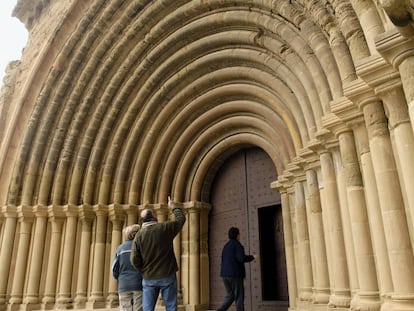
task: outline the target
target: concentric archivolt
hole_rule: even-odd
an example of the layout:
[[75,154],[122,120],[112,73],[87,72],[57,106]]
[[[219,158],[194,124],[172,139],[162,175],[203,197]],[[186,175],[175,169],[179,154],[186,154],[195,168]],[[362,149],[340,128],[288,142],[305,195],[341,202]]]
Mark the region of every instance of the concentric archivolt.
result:
[[227,155],[242,147],[252,145],[261,147],[270,155],[278,172],[282,172],[286,166],[320,130],[322,117],[330,111],[329,102],[343,95],[343,82],[355,79],[354,61],[370,54],[354,8],[346,1],[332,1],[328,6],[316,1],[129,1],[91,1],[72,4],[62,28],[71,26],[74,30],[63,38],[61,32],[56,31],[55,60],[46,59],[48,73],[34,102],[26,104],[31,111],[13,173],[7,200],[8,204],[41,205],[58,204],[139,204],[165,201],[167,193],[173,191],[180,200],[200,200],[207,195],[211,176]]

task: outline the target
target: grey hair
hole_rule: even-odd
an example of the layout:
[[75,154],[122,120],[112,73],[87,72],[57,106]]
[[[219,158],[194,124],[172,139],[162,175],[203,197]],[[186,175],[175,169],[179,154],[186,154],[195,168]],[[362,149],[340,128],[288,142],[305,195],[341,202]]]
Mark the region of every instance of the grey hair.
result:
[[135,224],[128,226],[123,229],[123,232],[125,236],[126,236],[128,240],[133,240],[136,234],[140,229],[140,225],[138,224]]

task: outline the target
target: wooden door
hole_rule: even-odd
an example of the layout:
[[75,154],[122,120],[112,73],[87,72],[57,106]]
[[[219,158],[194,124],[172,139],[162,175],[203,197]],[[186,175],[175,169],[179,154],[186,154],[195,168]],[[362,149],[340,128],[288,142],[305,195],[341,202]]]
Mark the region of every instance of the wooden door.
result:
[[[226,161],[220,169],[213,183],[211,199],[212,209],[210,213],[209,226],[210,291],[210,309],[217,309],[223,300],[225,294],[225,290],[220,277],[221,251],[223,246],[228,241],[228,229],[233,226],[239,228],[241,235],[240,240],[244,247],[247,254],[264,255],[264,259],[269,258],[270,254],[274,254],[274,261],[264,260],[261,255],[259,260],[246,264],[245,295],[245,310],[287,310],[287,283],[283,236],[280,200],[280,196],[278,192],[270,188],[270,183],[277,179],[277,174],[272,161],[262,149],[253,148],[238,152]],[[235,310],[233,305],[231,310]]]

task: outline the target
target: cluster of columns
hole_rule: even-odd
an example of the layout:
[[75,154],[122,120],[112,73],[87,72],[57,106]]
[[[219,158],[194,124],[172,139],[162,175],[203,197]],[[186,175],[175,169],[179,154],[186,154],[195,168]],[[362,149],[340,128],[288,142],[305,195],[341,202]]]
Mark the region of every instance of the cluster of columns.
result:
[[290,305],[292,309],[303,310],[326,304],[326,309],[379,310],[414,310],[414,226],[414,193],[411,188],[414,182],[414,135],[413,131],[414,121],[413,107],[414,103],[414,56],[413,41],[403,37],[396,31],[391,31],[378,38],[376,45],[380,54],[371,56],[357,65],[358,79],[346,85],[343,97],[331,103],[331,112],[323,118],[324,130],[319,132],[315,140],[310,142],[272,186],[281,191],[288,276]]
[[[0,220],[1,232],[0,241],[0,310],[29,310],[117,308],[118,302],[117,282],[112,276],[110,267],[116,248],[123,242],[122,231],[125,226],[139,222],[138,215],[143,208],[154,208],[160,222],[168,220],[170,212],[166,204],[159,204],[140,206],[114,205],[48,206],[6,206],[1,209]],[[182,231],[175,241],[175,249],[180,268],[178,275],[181,308],[192,309],[207,308],[209,295],[207,286],[201,284],[208,284],[208,261],[207,246],[209,205],[199,202],[185,202],[183,206],[187,215],[187,221]]]

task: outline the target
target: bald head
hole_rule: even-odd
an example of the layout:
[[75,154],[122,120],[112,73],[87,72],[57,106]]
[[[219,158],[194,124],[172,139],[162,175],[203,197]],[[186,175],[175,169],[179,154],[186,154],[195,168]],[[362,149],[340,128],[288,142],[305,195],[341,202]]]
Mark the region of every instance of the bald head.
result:
[[155,212],[151,209],[145,209],[141,212],[140,216],[143,222],[156,221],[157,219]]

